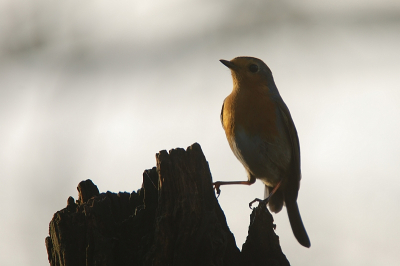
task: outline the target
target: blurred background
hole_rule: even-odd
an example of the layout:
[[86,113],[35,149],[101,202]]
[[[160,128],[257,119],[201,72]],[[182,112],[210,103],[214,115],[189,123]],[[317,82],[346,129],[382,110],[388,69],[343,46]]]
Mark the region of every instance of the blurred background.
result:
[[[92,179],[101,192],[133,191],[141,187],[143,170],[155,166],[155,155],[158,151],[200,143],[210,166],[214,180],[246,180],[246,173],[229,148],[219,118],[222,102],[232,89],[230,71],[217,60],[247,55],[260,58],[271,67],[278,88],[290,110],[298,131],[301,145],[303,177],[298,201],[301,214],[312,243],[310,250],[300,246],[292,234],[285,210],[274,216],[283,251],[292,265],[398,265],[400,258],[398,243],[400,236],[400,179],[400,2],[392,0],[280,1],[181,1],[104,1],[2,0],[0,7],[0,265],[48,265],[45,240],[53,213],[65,207],[69,196],[77,197],[76,187],[81,180]],[[258,181],[254,186],[224,186],[219,200],[240,249],[245,240],[249,223],[248,202],[263,195],[263,185]]]

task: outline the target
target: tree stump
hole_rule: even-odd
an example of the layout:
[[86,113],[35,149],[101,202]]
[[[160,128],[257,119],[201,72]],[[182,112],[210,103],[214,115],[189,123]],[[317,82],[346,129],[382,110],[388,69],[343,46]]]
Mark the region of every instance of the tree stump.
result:
[[266,208],[258,207],[254,209],[250,217],[249,233],[241,252],[237,247],[234,237],[227,225],[225,216],[216,198],[212,185],[212,179],[208,164],[199,144],[195,143],[185,150],[180,148],[167,151],[160,151],[156,156],[157,167],[144,171],[142,188],[132,193],[121,192],[117,194],[109,192],[99,194],[97,187],[91,180],[82,181],[78,186],[79,198],[76,202],[71,196],[67,201],[67,207],[55,213],[49,225],[49,235],[45,240],[50,266],[132,265],[220,265],[238,266],[243,265],[290,265],[279,246],[279,238],[275,234],[272,216]]

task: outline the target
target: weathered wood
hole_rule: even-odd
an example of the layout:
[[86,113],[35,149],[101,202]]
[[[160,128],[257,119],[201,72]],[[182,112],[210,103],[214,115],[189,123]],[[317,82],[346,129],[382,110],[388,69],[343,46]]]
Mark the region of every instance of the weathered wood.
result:
[[250,216],[250,223],[248,235],[246,241],[242,247],[242,252],[243,260],[251,263],[245,265],[290,265],[282,251],[279,242],[279,237],[274,233],[275,226],[273,223],[273,218],[270,212],[265,207],[259,206],[253,210]]
[[234,237],[227,225],[225,217],[215,196],[212,186],[212,179],[208,164],[199,144],[195,143],[186,150],[180,148],[161,152],[156,155],[157,167],[143,172],[143,186],[137,192],[116,194],[109,192],[99,194],[97,187],[89,179],[78,184],[79,198],[75,204],[73,197],[68,198],[68,206],[55,214],[49,225],[49,236],[45,239],[50,265],[54,266],[107,265],[265,265],[289,265],[279,245],[279,240],[274,232],[272,215],[264,208],[256,208],[252,213],[248,236],[242,252],[237,248]]

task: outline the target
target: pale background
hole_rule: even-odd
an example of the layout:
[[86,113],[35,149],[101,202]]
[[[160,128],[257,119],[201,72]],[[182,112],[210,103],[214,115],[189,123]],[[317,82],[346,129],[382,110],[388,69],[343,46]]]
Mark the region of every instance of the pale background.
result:
[[[274,216],[283,251],[292,265],[399,265],[400,183],[400,1],[391,0],[279,1],[189,1],[21,0],[2,0],[0,4],[0,265],[48,265],[44,239],[48,234],[48,224],[55,212],[65,207],[68,196],[77,197],[76,185],[82,180],[91,178],[101,191],[130,191],[140,189],[142,171],[155,165],[155,153],[161,150],[187,146],[199,141],[209,163],[214,180],[246,180],[245,171],[230,150],[219,120],[220,109],[224,98],[230,93],[232,85],[229,70],[218,61],[242,55],[260,57],[272,69],[276,83],[293,116],[300,137],[303,178],[298,202],[312,245],[309,250],[300,246],[292,235],[285,210]],[[219,200],[239,246],[245,241],[249,220],[248,202],[263,195],[263,185],[258,181],[254,186],[223,187]]]

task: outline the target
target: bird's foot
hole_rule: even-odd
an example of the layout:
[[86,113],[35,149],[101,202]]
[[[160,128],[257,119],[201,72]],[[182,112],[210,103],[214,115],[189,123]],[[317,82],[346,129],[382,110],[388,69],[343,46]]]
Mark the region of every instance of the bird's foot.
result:
[[213,189],[215,189],[217,194],[217,198],[220,196],[221,190],[220,191],[221,182],[217,182],[213,183]]
[[269,197],[265,198],[267,199],[262,200],[258,198],[256,198],[252,201],[249,203],[249,208],[252,209],[253,209],[252,207],[253,203],[258,202],[259,202],[259,205],[262,204],[266,207],[267,203],[268,203]]

